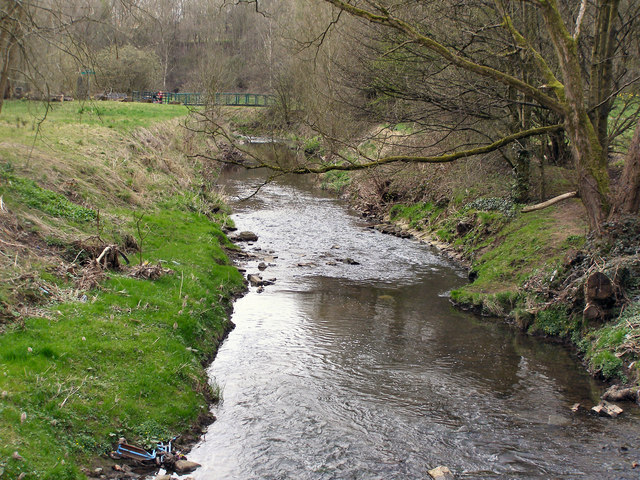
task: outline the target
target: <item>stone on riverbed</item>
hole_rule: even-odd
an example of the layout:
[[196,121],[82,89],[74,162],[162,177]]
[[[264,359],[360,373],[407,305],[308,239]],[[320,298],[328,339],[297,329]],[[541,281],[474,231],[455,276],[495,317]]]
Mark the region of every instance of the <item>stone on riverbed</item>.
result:
[[338,260],[349,265],[359,265],[361,264],[357,261],[351,258],[347,257],[348,258],[340,259]]
[[251,286],[258,287],[262,287],[272,285],[276,282],[277,278],[272,278],[267,280],[263,279],[260,275],[256,274],[248,274],[247,279],[251,285]]
[[253,242],[258,240],[258,236],[254,233],[249,231],[243,231],[232,237],[230,239],[235,242]]
[[600,416],[614,418],[623,413],[623,409],[614,404],[610,403],[606,401],[602,401],[597,406],[593,406],[591,410]]
[[195,470],[201,466],[201,465],[195,462],[190,461],[186,460],[177,460],[174,467],[176,473],[180,474],[184,474],[189,473]]
[[437,480],[456,480],[449,468],[445,466],[440,466],[428,471],[428,473],[432,479]]

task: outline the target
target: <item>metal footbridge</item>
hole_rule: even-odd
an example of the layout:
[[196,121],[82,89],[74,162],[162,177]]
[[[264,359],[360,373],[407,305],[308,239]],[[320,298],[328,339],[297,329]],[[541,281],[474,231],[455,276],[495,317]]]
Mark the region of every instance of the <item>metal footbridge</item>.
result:
[[[148,91],[132,91],[132,100],[140,102],[151,102],[167,104],[180,104],[190,106],[201,106],[209,103],[207,95],[202,93],[183,93],[163,92],[160,97],[160,92]],[[275,95],[250,93],[229,93],[221,92],[214,94],[214,104],[222,106],[264,107],[276,104]]]

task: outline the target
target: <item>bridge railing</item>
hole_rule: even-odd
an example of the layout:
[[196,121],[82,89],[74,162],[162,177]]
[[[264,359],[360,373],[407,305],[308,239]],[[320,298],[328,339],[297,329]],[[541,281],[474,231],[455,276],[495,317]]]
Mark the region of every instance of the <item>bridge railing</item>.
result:
[[[214,101],[215,105],[233,106],[264,107],[276,104],[276,97],[273,95],[249,93],[238,93],[220,92],[214,94]],[[196,106],[205,105],[207,101],[206,95],[201,93],[184,93],[162,92],[162,104],[177,103],[190,106]],[[132,91],[132,101],[152,101],[158,98],[158,92],[150,91]]]

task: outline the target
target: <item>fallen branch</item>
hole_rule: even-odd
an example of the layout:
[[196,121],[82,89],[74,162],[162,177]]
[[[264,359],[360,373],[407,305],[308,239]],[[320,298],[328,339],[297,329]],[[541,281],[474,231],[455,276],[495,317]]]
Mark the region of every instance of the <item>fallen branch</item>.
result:
[[1,239],[0,238],[0,242],[6,245],[18,248],[27,248],[26,245],[20,244],[16,244],[5,241]]
[[541,203],[530,206],[524,207],[522,210],[523,213],[526,213],[543,209],[548,207],[563,200],[576,196],[578,192],[574,191],[573,192],[569,192],[558,196]]
[[107,246],[99,256],[96,260],[96,263],[100,264],[100,263],[103,258],[112,248],[111,246]]
[[72,388],[71,387],[70,392],[67,396],[62,402],[59,406],[60,409],[62,409],[71,396],[78,392],[83,386],[86,383],[87,377],[86,375],[85,377],[80,385],[74,389]]

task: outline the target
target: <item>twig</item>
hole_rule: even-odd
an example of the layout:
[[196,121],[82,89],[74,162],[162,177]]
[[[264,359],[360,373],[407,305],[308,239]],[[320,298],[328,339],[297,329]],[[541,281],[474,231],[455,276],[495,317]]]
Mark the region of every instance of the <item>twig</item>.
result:
[[1,239],[0,238],[0,242],[1,242],[4,244],[18,248],[27,248],[25,245],[21,244],[15,244],[5,241]]
[[87,375],[85,377],[80,385],[74,389],[71,389],[70,393],[69,394],[63,401],[60,405],[59,408],[61,409],[65,405],[67,401],[71,396],[79,391],[85,383],[87,379]]
[[72,264],[76,262],[79,257],[85,250],[83,249],[81,249],[76,256],[72,262],[71,262]]

